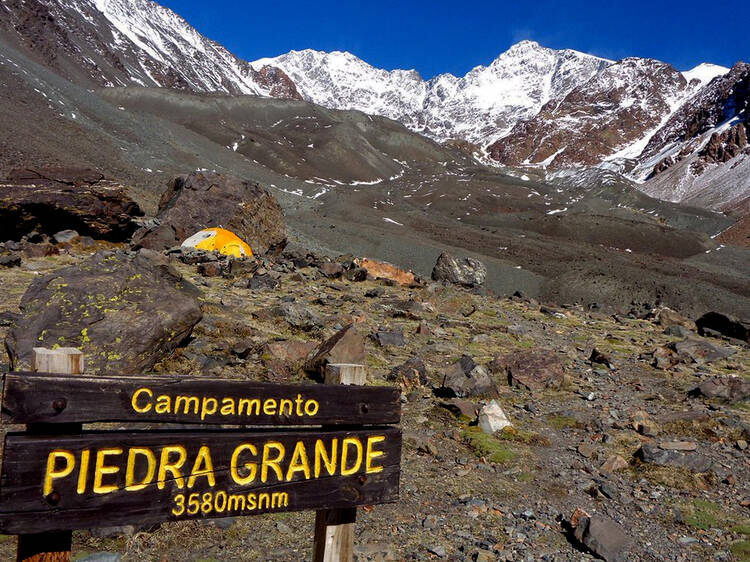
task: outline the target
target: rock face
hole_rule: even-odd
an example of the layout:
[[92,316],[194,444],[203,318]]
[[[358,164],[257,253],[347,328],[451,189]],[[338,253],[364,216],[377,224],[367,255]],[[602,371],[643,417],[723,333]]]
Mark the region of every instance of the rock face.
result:
[[524,163],[541,164],[559,168],[574,165],[593,165],[644,137],[648,131],[658,126],[663,119],[671,113],[671,108],[686,96],[689,86],[684,76],[668,64],[650,59],[627,58],[617,62],[601,71],[588,81],[572,90],[564,99],[555,99],[546,104],[534,118],[517,124],[507,136],[487,148],[490,157],[506,165],[519,165]]
[[478,260],[469,257],[465,258],[457,259],[444,251],[438,258],[432,272],[432,279],[436,281],[442,281],[462,285],[468,287],[479,287],[484,283],[487,272],[485,265]]
[[747,141],[750,127],[750,63],[738,62],[727,72],[711,81],[677,109],[670,117],[650,138],[642,153],[638,156],[639,164],[630,174],[638,180],[647,180],[641,190],[654,197],[720,209],[729,209],[745,200],[750,186],[750,146]]
[[1,24],[16,41],[61,73],[100,86],[135,86],[162,87],[205,92],[260,95],[283,98],[302,99],[292,81],[280,69],[266,65],[256,70],[247,62],[237,58],[222,46],[205,37],[170,9],[149,0],[109,0],[105,1],[79,0],[68,1],[48,0],[13,1],[3,4]]
[[32,348],[60,345],[80,348],[85,353],[87,373],[111,373],[134,374],[148,370],[158,361],[172,352],[191,332],[202,316],[198,300],[199,291],[175,272],[163,256],[148,250],[142,250],[137,253],[115,252],[99,252],[80,264],[62,269],[34,280],[21,301],[22,316],[12,329],[6,341],[11,364],[15,370],[30,368]]
[[12,169],[5,181],[0,182],[0,240],[17,239],[33,230],[50,235],[66,229],[74,229],[80,234],[112,241],[122,241],[131,236],[137,227],[134,218],[144,215],[138,205],[127,196],[123,187],[105,179],[99,172],[88,169],[60,168]]
[[255,254],[263,254],[269,251],[282,249],[286,242],[282,211],[275,198],[263,187],[256,183],[221,174],[196,171],[188,175],[175,177],[161,198],[157,217],[159,224],[152,228],[139,230],[133,238],[137,246],[160,250],[179,245],[187,238],[201,229],[220,226],[233,232],[249,244]]

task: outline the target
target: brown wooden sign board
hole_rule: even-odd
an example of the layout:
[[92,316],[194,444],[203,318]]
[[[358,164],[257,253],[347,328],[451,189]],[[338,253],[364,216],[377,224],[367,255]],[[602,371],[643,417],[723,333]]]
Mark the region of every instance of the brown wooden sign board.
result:
[[48,424],[105,422],[165,422],[261,426],[268,425],[353,425],[394,424],[400,421],[400,394],[397,389],[385,387],[303,385],[286,385],[204,378],[171,376],[148,377],[67,375],[14,372],[5,375],[2,405],[3,418],[7,423]]
[[70,436],[14,434],[6,435],[0,492],[0,532],[13,534],[42,532],[137,523],[144,524],[173,520],[251,515],[269,512],[350,507],[396,501],[398,496],[401,436],[397,428],[375,427],[346,431],[314,429],[290,431],[90,432]]
[[[2,418],[7,423],[27,424],[27,432],[6,434],[0,477],[0,533],[25,535],[129,524],[145,525],[173,520],[251,515],[276,511],[349,509],[357,506],[397,501],[399,489],[401,437],[399,428],[387,426],[400,422],[400,393],[396,388],[328,385],[284,385],[177,376],[95,376],[15,372],[2,375]],[[194,430],[94,431],[80,432],[80,424],[97,422],[170,423],[194,424]]]

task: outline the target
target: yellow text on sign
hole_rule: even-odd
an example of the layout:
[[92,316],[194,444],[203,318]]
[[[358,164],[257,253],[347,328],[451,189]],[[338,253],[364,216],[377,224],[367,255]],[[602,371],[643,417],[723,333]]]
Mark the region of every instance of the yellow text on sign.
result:
[[138,492],[154,484],[161,490],[168,485],[181,489],[192,489],[199,483],[212,488],[217,485],[215,467],[229,467],[229,481],[237,486],[247,486],[255,483],[286,482],[332,476],[349,476],[359,473],[375,473],[383,471],[382,458],[386,453],[379,448],[387,440],[385,435],[375,434],[365,437],[321,438],[307,442],[300,440],[285,444],[273,439],[257,442],[243,441],[234,446],[227,458],[215,458],[208,444],[190,447],[177,443],[154,448],[145,446],[118,447],[112,446],[78,451],[55,449],[48,453],[43,481],[43,495],[49,495],[58,483],[69,480],[76,482],[76,492],[83,496],[89,489],[96,494],[106,494],[119,491]]

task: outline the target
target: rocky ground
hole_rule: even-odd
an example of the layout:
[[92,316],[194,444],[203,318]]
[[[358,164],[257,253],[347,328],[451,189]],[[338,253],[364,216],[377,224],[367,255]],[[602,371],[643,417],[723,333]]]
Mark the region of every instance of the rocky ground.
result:
[[[574,306],[542,304],[524,297],[498,298],[476,289],[430,282],[405,286],[364,276],[350,255],[334,261],[289,245],[283,256],[234,263],[178,252],[167,254],[171,267],[198,288],[202,316],[187,342],[154,365],[153,371],[250,380],[290,381],[311,380],[302,365],[307,354],[348,324],[364,341],[369,384],[402,386],[404,444],[400,502],[359,509],[356,530],[356,555],[358,560],[584,560],[597,554],[609,560],[750,560],[750,405],[750,350],[747,343],[705,328],[699,336],[694,323],[676,313],[638,304],[615,315]],[[81,531],[74,533],[74,558],[93,560],[309,560],[315,515],[305,512],[199,522],[168,523],[151,530],[133,528]],[[16,321],[22,296],[36,278],[67,265],[87,263],[93,250],[125,252],[123,244],[77,240],[49,245],[61,253],[32,251],[39,244],[22,243],[20,266],[0,267],[0,281],[6,295],[0,308],[0,337],[6,337]],[[494,399],[513,425],[490,435],[476,425],[486,426]],[[1,537],[0,559],[14,559],[15,538]]]

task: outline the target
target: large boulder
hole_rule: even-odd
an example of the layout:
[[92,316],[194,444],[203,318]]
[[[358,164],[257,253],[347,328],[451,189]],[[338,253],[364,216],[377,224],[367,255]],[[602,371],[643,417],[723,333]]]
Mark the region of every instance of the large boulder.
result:
[[574,535],[577,540],[598,557],[608,562],[619,562],[627,559],[625,552],[630,541],[623,528],[617,523],[608,517],[596,514],[592,515],[585,514],[577,518]]
[[708,312],[702,316],[695,322],[701,335],[708,335],[712,333],[718,333],[725,336],[750,343],[750,322],[715,312]]
[[726,376],[724,377],[714,377],[703,382],[695,388],[690,391],[690,396],[703,396],[709,398],[717,398],[733,402],[750,399],[750,380],[740,376]]
[[487,395],[494,396],[498,394],[497,388],[489,374],[483,366],[477,364],[470,356],[463,355],[459,360],[448,368],[444,375],[441,392],[447,396],[462,398],[474,396]]
[[134,237],[135,246],[160,250],[180,245],[188,237],[205,228],[220,226],[231,231],[248,243],[255,254],[264,254],[272,250],[281,250],[286,242],[282,211],[277,201],[269,191],[257,183],[218,173],[195,171],[187,175],[174,178],[161,198],[155,226],[138,231]]
[[438,258],[432,272],[432,280],[446,282],[460,285],[468,287],[476,287],[480,286],[484,283],[487,273],[486,266],[478,260],[469,257],[458,259],[444,251]]
[[322,343],[310,356],[304,366],[304,370],[317,375],[322,379],[325,375],[327,364],[365,364],[364,336],[353,324],[349,324]]
[[533,349],[497,356],[489,365],[490,371],[495,374],[501,374],[507,376],[508,383],[513,386],[520,386],[533,391],[548,388],[558,388],[563,384],[564,378],[563,366],[556,351],[541,349]]
[[202,316],[198,300],[199,291],[176,272],[161,255],[149,250],[136,252],[99,252],[78,265],[67,267],[35,279],[23,297],[20,307],[23,314],[9,333],[6,344],[12,367],[16,370],[29,369],[33,348],[62,346],[79,348],[85,353],[86,373],[111,373],[134,374],[149,370],[158,361],[173,351],[191,332]]
[[104,178],[100,173],[87,169],[61,168],[13,169],[4,181],[0,181],[0,240],[17,240],[31,231],[52,235],[62,230],[73,229],[80,234],[111,241],[122,241],[130,237],[138,227],[134,219],[143,215],[142,209],[126,194],[124,187]]
[[414,273],[404,270],[386,262],[383,262],[368,258],[363,258],[357,261],[359,267],[366,270],[368,275],[376,279],[384,279],[392,281],[400,285],[411,287],[420,285],[420,281]]
[[711,470],[713,463],[710,458],[700,454],[690,452],[686,453],[674,450],[663,449],[651,444],[644,444],[636,452],[634,456],[642,462],[652,464],[659,466],[680,468],[701,473]]

